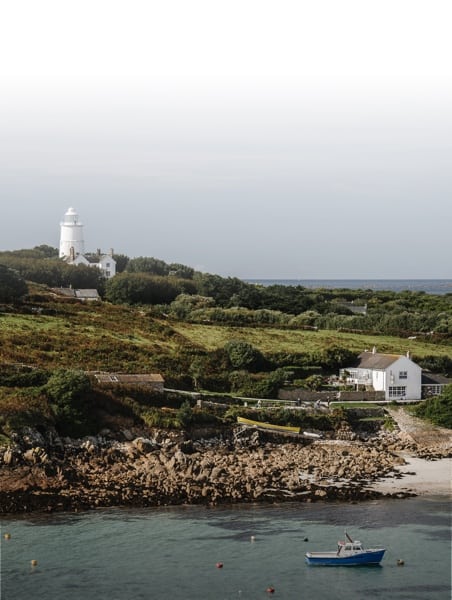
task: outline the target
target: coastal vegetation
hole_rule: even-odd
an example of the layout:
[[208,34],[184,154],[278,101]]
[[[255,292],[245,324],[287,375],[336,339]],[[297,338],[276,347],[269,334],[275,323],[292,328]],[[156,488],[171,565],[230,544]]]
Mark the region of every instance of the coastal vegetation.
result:
[[[0,363],[0,410],[2,431],[10,432],[19,424],[52,425],[65,435],[92,432],[119,417],[134,422],[172,427],[216,421],[221,416],[183,405],[182,399],[169,406],[158,397],[131,390],[126,394],[99,389],[86,374],[95,371],[138,373],[162,372],[167,387],[253,398],[276,398],[279,388],[290,386],[308,390],[328,389],[328,381],[365,349],[377,347],[380,352],[402,354],[408,352],[419,365],[434,372],[452,376],[452,294],[438,296],[417,292],[404,292],[334,289],[310,289],[299,286],[262,286],[195,271],[187,266],[147,257],[133,259],[117,254],[120,274],[103,282],[97,269],[69,266],[59,259],[57,250],[45,245],[31,249],[0,253]],[[105,301],[87,304],[57,294],[54,288],[64,286],[98,288]],[[439,411],[442,401],[425,407],[426,418]]]
[[436,425],[447,428],[452,429],[452,385],[447,385],[442,395],[429,398],[413,407],[413,414],[418,417],[425,419]]

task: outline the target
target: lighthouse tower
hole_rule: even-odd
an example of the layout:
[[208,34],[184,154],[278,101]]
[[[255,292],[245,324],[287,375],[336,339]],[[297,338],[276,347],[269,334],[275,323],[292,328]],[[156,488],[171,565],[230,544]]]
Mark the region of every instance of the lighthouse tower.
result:
[[79,254],[83,255],[84,253],[83,224],[79,221],[77,212],[71,207],[66,212],[63,220],[60,224],[60,243],[59,254],[60,258],[65,257],[74,257]]

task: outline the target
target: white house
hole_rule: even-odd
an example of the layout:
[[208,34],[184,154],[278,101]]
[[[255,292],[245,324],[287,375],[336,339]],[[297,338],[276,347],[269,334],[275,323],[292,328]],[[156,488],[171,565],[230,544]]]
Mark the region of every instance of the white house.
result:
[[340,377],[349,384],[360,385],[376,391],[385,391],[385,400],[420,400],[422,396],[422,369],[407,356],[401,355],[378,353],[375,348],[370,352],[366,351],[360,354],[356,364],[340,371]]
[[63,258],[66,263],[73,266],[82,265],[98,268],[104,277],[108,279],[115,276],[116,272],[116,262],[113,256],[113,249],[110,250],[108,254],[102,254],[99,248],[96,254],[76,254],[73,248],[71,247],[69,256]]

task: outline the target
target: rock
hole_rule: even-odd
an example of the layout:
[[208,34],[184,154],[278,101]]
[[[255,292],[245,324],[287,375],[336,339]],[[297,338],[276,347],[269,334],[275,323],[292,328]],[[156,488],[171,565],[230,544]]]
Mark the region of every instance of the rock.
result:
[[150,440],[145,438],[140,437],[135,439],[132,442],[134,445],[141,453],[146,454],[153,451],[156,447],[154,442]]
[[121,434],[124,440],[128,441],[132,441],[134,439],[134,435],[127,429],[123,429],[125,430],[121,430]]

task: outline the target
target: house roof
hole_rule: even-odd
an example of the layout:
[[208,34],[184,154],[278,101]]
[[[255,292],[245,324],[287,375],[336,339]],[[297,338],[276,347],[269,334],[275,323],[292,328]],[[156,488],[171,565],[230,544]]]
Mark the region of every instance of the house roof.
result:
[[138,385],[138,384],[161,383],[165,382],[161,374],[133,374],[111,373],[103,373],[95,373],[94,375],[98,383],[110,383],[133,384]]
[[84,255],[84,257],[88,262],[92,264],[96,264],[99,262],[100,256],[96,255]]
[[54,293],[68,297],[76,298],[81,299],[99,299],[100,297],[96,289],[82,289],[66,288],[60,287],[62,288],[50,288]]
[[428,372],[422,372],[422,385],[435,385],[444,384],[442,385],[452,384],[452,379],[445,376],[441,374],[436,374]]
[[358,363],[355,367],[362,368],[378,370],[383,370],[385,369],[401,358],[401,355],[389,354],[383,354],[375,352],[364,352],[359,355],[358,359]]
[[75,295],[77,298],[92,299],[98,299],[99,297],[98,291],[95,289],[76,289],[75,291]]
[[72,288],[65,288],[61,287],[59,288],[51,288],[52,291],[57,294],[69,297],[75,297],[75,290]]

